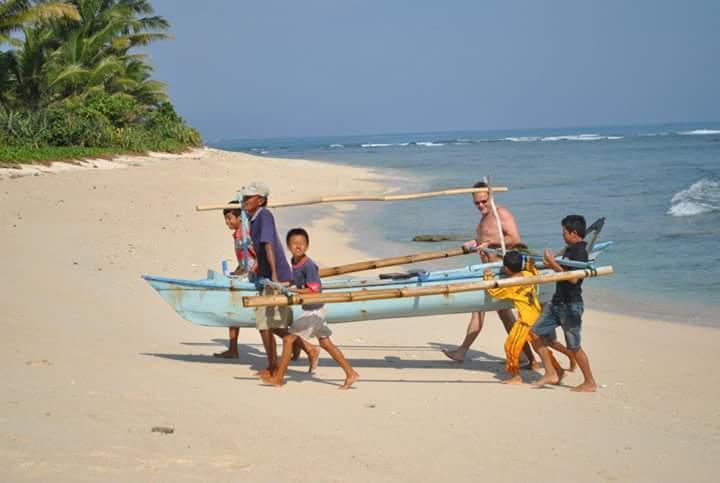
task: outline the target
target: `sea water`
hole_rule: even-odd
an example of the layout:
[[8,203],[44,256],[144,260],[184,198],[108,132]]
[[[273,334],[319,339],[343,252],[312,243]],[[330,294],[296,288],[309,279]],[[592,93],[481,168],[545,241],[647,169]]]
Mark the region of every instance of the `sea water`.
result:
[[[679,321],[720,325],[720,241],[720,123],[599,127],[595,128],[449,132],[252,140],[228,140],[212,143],[216,147],[267,156],[312,159],[371,168],[386,177],[386,184],[403,192],[466,187],[488,175],[493,185],[510,187],[508,192],[496,194],[497,202],[509,208],[517,219],[523,240],[534,250],[562,247],[560,219],[569,214],[583,214],[589,223],[602,216],[607,219],[600,241],[613,240],[615,244],[598,262],[615,266],[616,274],[587,283],[587,305]],[[480,216],[469,195],[391,203],[360,203],[348,221],[351,231],[362,236],[358,243],[377,247],[376,257],[458,246],[459,241],[433,244],[411,242],[415,234],[442,234],[471,239]],[[431,268],[465,265],[476,261],[468,257],[429,264]]]

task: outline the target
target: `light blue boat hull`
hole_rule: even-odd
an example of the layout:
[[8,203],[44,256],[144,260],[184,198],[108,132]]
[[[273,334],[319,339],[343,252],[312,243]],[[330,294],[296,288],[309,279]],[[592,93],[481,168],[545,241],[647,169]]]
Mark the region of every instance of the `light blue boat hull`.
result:
[[[241,297],[259,295],[254,285],[210,271],[208,279],[194,281],[148,276],[143,277],[179,315],[194,324],[217,327],[255,327],[254,309],[243,308]],[[480,311],[490,311],[511,308],[510,302],[493,299],[484,291],[475,291],[455,294],[342,303],[325,304],[328,323],[337,323],[405,317],[412,317]],[[465,277],[459,277],[457,271],[450,276],[423,281],[383,281],[375,287],[380,288],[426,287],[446,284],[451,281],[465,282],[482,281],[482,272],[470,271],[468,266]],[[323,293],[354,290],[372,290],[375,281],[370,280],[360,286],[347,288],[348,280],[326,283]],[[553,287],[542,284],[539,288],[541,301],[549,300]],[[302,309],[298,306],[293,306],[294,316],[299,316]],[[338,284],[343,288],[331,288]]]
[[[188,280],[151,276],[143,277],[180,316],[197,325],[216,327],[255,327],[254,309],[243,307],[242,297],[259,295],[256,286],[245,279],[229,276],[210,270],[206,279],[198,280]],[[474,291],[453,294],[325,304],[328,323],[336,323],[448,314],[492,311],[511,308],[510,302],[496,300],[483,291]],[[377,277],[364,279],[356,278],[332,278],[323,280],[323,292],[327,293],[390,288],[413,288],[482,281],[485,268],[490,268],[499,273],[501,262],[478,264],[452,270],[429,272],[419,278],[381,280]],[[556,284],[543,284],[537,287],[542,304],[550,300]],[[605,242],[596,244],[589,259],[593,260],[613,243]],[[298,306],[292,306],[293,314],[298,317],[302,309]],[[542,262],[537,262],[541,273],[552,273],[552,270],[543,270]],[[574,262],[584,268],[585,264]]]

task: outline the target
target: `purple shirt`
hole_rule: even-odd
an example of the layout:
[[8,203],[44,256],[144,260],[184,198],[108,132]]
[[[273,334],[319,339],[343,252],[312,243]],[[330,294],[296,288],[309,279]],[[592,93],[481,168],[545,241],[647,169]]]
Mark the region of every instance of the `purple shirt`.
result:
[[[308,257],[304,256],[298,263],[293,265],[293,283],[298,288],[310,288],[313,293],[320,293],[322,289],[322,286],[317,265]],[[323,307],[324,304],[306,304],[301,306],[305,310],[317,310]]]
[[266,252],[265,245],[269,243],[272,246],[275,256],[277,274],[279,282],[289,282],[292,278],[290,267],[286,258],[283,246],[278,235],[273,215],[268,209],[260,208],[253,216],[251,222],[250,233],[257,256],[258,276],[264,278],[271,279],[272,272]]

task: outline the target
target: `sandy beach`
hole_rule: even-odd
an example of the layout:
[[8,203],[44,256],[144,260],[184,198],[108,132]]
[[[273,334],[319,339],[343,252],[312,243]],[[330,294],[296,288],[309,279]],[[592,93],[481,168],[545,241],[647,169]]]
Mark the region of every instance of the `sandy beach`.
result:
[[[344,374],[325,353],[315,377],[305,375],[305,359],[293,364],[284,388],[263,387],[253,373],[265,362],[257,331],[241,329],[239,361],[218,360],[210,355],[226,345],[227,330],[196,327],[183,320],[140,278],[143,273],[196,279],[233,256],[231,235],[218,212],[195,213],[195,204],[228,201],[242,184],[259,178],[267,183],[274,199],[296,199],[324,194],[384,192],[383,178],[367,169],[305,161],[262,158],[214,150],[199,150],[184,156],[144,158],[116,164],[124,169],[85,168],[0,180],[0,308],[0,464],[2,481],[523,481],[717,481],[720,468],[720,379],[714,372],[719,362],[720,330],[588,310],[585,318],[584,339],[600,388],[596,394],[574,394],[566,386],[539,390],[502,385],[504,330],[493,313],[464,365],[452,364],[440,351],[460,342],[469,316],[457,315],[333,325],[333,337],[362,377],[352,391],[337,391]],[[345,223],[344,212],[363,207],[342,205],[276,210],[280,233],[300,223],[311,233],[310,253],[322,266],[371,258],[371,245],[365,254],[349,245],[364,235]],[[156,425],[175,429],[170,435],[150,431]],[[578,384],[580,374],[569,374],[566,385]]]

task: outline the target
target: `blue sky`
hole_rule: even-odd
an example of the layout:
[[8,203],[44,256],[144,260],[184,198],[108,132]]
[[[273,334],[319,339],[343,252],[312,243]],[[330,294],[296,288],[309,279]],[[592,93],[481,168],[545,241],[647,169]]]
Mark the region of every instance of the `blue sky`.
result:
[[170,94],[180,113],[210,141],[231,138],[277,137],[538,127],[580,126],[720,120],[720,1],[691,0],[519,1],[331,0],[280,1],[208,0],[152,0],[157,13],[170,20],[173,40],[157,43],[148,49],[159,79],[168,82]]

